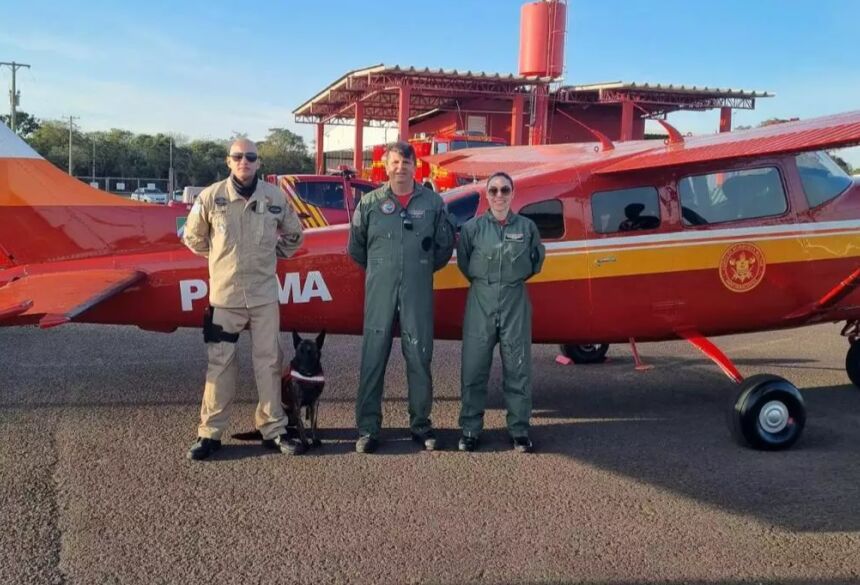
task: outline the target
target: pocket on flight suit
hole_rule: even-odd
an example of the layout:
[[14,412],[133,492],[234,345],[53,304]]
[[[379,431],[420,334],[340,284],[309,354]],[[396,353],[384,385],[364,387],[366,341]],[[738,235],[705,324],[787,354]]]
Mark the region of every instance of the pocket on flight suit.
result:
[[255,231],[257,235],[258,244],[261,248],[274,250],[277,242],[278,236],[277,229],[278,215],[267,210],[263,213],[255,213]]
[[468,269],[470,278],[487,278],[489,271],[489,266],[492,258],[478,250],[475,250],[470,257]]
[[507,260],[503,269],[507,278],[504,280],[511,282],[527,278],[531,273],[533,268],[531,258],[529,252],[530,247],[524,242],[506,242],[504,250]]
[[227,211],[227,206],[215,206],[211,214],[212,236],[211,235],[214,249],[232,248],[235,244],[235,236],[236,230],[230,219],[230,215]]
[[[431,209],[415,209],[407,212],[408,216],[412,223],[413,227],[411,231],[411,236],[417,240],[418,248],[418,262],[421,264],[429,264],[433,256],[435,244],[435,223],[437,211]],[[410,237],[410,231],[405,231],[406,237]]]

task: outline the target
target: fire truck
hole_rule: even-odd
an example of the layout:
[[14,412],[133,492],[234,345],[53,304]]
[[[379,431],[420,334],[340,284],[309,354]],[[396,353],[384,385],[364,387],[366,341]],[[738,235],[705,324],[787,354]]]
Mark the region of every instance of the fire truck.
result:
[[280,187],[287,194],[287,199],[294,209],[302,222],[304,228],[313,228],[348,223],[352,213],[361,197],[376,188],[378,184],[356,177],[354,170],[342,166],[326,175],[282,175],[272,174],[266,175],[265,180]]
[[[421,157],[467,148],[498,147],[508,145],[504,139],[471,132],[458,132],[433,135],[419,134],[409,140],[415,151],[417,160],[414,180],[435,191],[442,192],[463,185],[471,183],[484,177],[458,175],[435,165],[431,165],[423,161]],[[375,145],[372,151],[372,162],[370,167],[364,170],[363,176],[376,183],[381,183],[389,180],[382,159],[386,145]]]

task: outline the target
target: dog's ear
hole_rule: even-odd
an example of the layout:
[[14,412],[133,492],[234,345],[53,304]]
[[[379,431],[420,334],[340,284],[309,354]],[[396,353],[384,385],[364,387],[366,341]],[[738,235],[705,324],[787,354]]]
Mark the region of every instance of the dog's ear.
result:
[[292,332],[292,336],[294,347],[294,349],[297,349],[299,344],[302,340],[298,333],[295,331]]
[[326,330],[322,330],[320,334],[317,336],[316,341],[317,348],[320,350],[322,349],[326,334]]

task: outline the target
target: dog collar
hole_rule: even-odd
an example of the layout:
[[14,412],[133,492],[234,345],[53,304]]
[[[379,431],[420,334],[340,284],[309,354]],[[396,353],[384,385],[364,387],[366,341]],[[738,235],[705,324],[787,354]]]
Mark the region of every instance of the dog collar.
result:
[[315,376],[306,376],[295,370],[290,370],[290,377],[294,379],[307,382],[318,383],[324,383],[325,379],[322,374]]

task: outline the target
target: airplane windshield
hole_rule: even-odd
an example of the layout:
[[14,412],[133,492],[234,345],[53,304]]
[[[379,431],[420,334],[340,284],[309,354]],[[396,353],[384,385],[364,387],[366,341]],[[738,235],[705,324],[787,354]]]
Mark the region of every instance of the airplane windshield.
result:
[[853,180],[827,153],[819,151],[802,153],[796,156],[796,163],[806,197],[811,207],[815,207],[835,198],[842,193],[852,184]]

